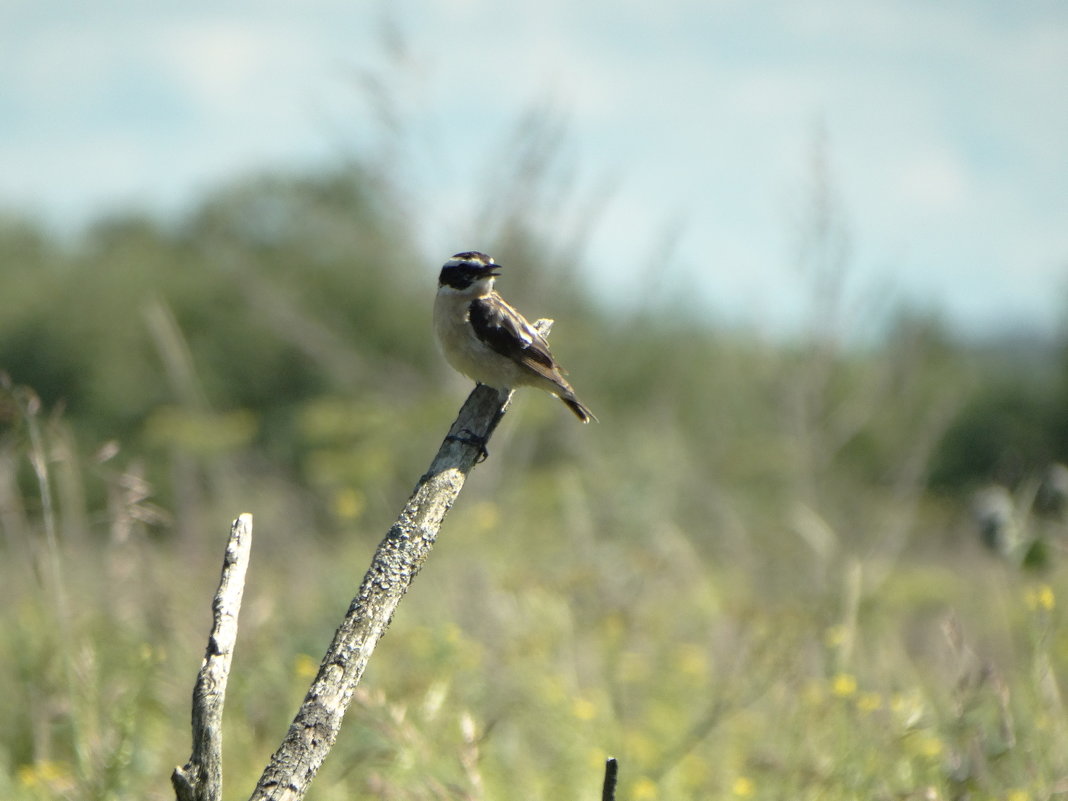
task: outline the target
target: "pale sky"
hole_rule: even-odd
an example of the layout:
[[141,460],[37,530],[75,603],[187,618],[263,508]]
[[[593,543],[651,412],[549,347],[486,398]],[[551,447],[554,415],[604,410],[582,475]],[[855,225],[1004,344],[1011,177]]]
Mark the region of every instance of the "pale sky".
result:
[[[1034,2],[707,0],[403,0],[393,3],[320,0],[155,3],[0,0],[0,208],[25,212],[66,230],[108,213],[143,206],[163,215],[188,209],[205,190],[250,170],[312,165],[386,146],[359,75],[388,75],[388,103],[406,136],[390,145],[406,166],[402,175],[431,282],[443,259],[457,250],[479,248],[478,211],[513,168],[502,162],[522,114],[541,107],[563,122],[561,176],[573,179],[573,202],[548,221],[547,237],[565,241],[582,209],[599,208],[598,222],[581,257],[591,285],[613,299],[636,307],[651,292],[682,290],[714,319],[747,323],[772,332],[793,330],[805,305],[805,285],[797,268],[798,220],[803,217],[814,137],[827,130],[831,173],[849,235],[849,286],[858,297],[910,299],[971,333],[1031,328],[1051,333],[1068,319],[1068,2]],[[381,43],[387,28],[397,31],[402,47],[391,63]]]

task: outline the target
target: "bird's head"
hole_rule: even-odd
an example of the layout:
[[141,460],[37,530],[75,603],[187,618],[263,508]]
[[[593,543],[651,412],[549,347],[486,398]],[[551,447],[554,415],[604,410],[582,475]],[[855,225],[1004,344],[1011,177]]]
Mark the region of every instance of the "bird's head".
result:
[[439,288],[447,287],[458,292],[467,292],[472,291],[476,294],[490,292],[495,279],[499,274],[500,265],[496,264],[492,257],[480,252],[471,251],[456,254],[444,264],[439,275]]

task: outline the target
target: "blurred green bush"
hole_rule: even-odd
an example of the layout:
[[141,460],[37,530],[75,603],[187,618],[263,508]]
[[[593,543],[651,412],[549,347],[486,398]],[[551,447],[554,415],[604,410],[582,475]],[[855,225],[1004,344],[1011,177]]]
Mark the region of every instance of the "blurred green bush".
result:
[[[458,395],[429,338],[429,309],[439,259],[416,252],[410,223],[382,178],[352,165],[310,174],[255,176],[216,191],[179,222],[132,216],[101,220],[81,235],[64,241],[26,220],[0,221],[0,367],[14,384],[31,387],[48,409],[61,409],[82,448],[92,450],[113,439],[141,455],[165,505],[176,503],[173,477],[166,478],[177,452],[205,462],[227,454],[255,454],[336,498],[365,497],[377,475],[415,475],[426,449],[409,453],[400,432],[432,421],[439,428]],[[684,503],[700,507],[703,494],[683,488],[714,475],[727,485],[762,487],[773,497],[864,497],[871,487],[926,485],[960,494],[993,479],[1013,485],[1052,462],[1068,458],[1068,347],[1028,353],[1026,372],[1015,355],[955,341],[930,318],[905,312],[876,345],[849,347],[819,339],[775,344],[677,310],[678,297],[655,299],[642,311],[621,316],[575,291],[578,281],[553,282],[550,275],[576,268],[556,253],[540,264],[536,220],[525,225],[519,201],[501,203],[501,219],[486,223],[501,239],[477,245],[495,250],[512,268],[512,292],[537,294],[535,309],[549,309],[563,321],[553,338],[580,387],[609,423],[584,436],[627,450],[640,462],[657,459],[655,441],[667,446]],[[557,433],[530,441],[530,447],[550,457],[577,436],[531,403],[532,422]]]

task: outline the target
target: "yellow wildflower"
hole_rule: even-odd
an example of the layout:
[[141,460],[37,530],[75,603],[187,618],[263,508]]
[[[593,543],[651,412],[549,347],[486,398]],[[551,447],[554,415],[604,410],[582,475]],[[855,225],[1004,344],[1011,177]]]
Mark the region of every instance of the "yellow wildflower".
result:
[[831,688],[834,695],[842,698],[846,698],[854,696],[857,690],[857,681],[854,675],[843,673],[839,673],[834,676],[831,683]]
[[859,695],[856,702],[858,709],[863,712],[872,712],[877,711],[883,708],[883,698],[878,692],[864,692]]
[[753,781],[749,778],[744,776],[739,776],[734,781],[732,785],[732,791],[735,796],[745,798],[753,795],[755,789]]
[[653,801],[657,796],[657,786],[650,778],[642,776],[636,781],[632,789],[631,796],[635,801]]
[[342,520],[353,521],[359,518],[366,508],[366,499],[363,493],[356,489],[349,487],[336,490],[333,501],[335,515]]
[[687,644],[679,647],[676,652],[676,662],[678,670],[681,674],[696,678],[704,677],[708,669],[705,649],[692,644]]
[[1055,605],[1055,596],[1052,587],[1048,584],[1042,584],[1036,587],[1031,587],[1026,590],[1025,595],[1025,603],[1031,611],[1040,611],[1047,612],[1052,611]]
[[296,678],[300,680],[309,680],[316,677],[320,663],[308,654],[301,653],[296,655],[293,661],[293,671]]
[[572,703],[572,714],[578,719],[584,721],[592,720],[596,715],[596,707],[594,703],[587,699],[583,698],[575,698]]

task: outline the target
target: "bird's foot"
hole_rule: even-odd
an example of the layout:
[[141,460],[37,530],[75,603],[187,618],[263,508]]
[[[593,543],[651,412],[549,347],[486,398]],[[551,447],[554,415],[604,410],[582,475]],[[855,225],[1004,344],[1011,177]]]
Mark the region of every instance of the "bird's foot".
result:
[[486,438],[477,435],[469,429],[463,428],[459,434],[455,435],[450,434],[446,437],[446,441],[450,441],[457,442],[474,447],[478,449],[479,455],[475,463],[479,464],[485,461],[488,457],[487,442]]

